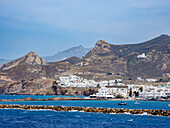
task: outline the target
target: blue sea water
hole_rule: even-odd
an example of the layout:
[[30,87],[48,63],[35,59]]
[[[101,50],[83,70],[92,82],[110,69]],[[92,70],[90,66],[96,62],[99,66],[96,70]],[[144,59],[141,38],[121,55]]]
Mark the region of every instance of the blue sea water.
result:
[[[170,117],[144,115],[118,114],[91,113],[79,112],[58,112],[50,110],[31,110],[11,109],[0,109],[0,128],[56,128],[169,128],[170,126]],[[0,102],[0,104],[15,104],[38,105],[43,105],[66,106],[77,106],[94,107],[121,108],[144,109],[161,109],[170,110],[170,108],[168,105],[170,102],[146,101],[139,101],[140,105],[134,105],[135,101],[124,101],[128,103],[126,104],[128,105],[122,106],[117,105],[118,101],[109,101],[103,100],[99,101],[93,100],[87,101],[89,100],[81,100],[79,101],[28,101],[6,102]],[[15,95],[13,99],[17,99]],[[5,97],[4,96],[0,97],[0,99]],[[45,96],[40,97],[43,98],[47,96]],[[18,96],[21,97],[23,96]]]
[[14,109],[16,110],[8,109],[0,109],[0,127],[3,128],[169,128],[170,124],[170,117],[155,116],[139,115],[118,114],[114,114],[94,113],[74,112],[58,112],[45,110],[26,110]]
[[127,105],[123,105],[121,106],[116,103],[118,103],[121,101],[105,100],[71,100],[69,101],[22,101],[4,102],[0,102],[0,104],[18,104],[35,105],[45,105],[62,106],[76,106],[91,107],[95,107],[112,108],[120,108],[137,109],[159,109],[170,110],[170,107],[168,105],[170,102],[151,101],[139,101],[140,104],[139,105],[133,104],[136,102],[134,101],[123,101],[127,103]]

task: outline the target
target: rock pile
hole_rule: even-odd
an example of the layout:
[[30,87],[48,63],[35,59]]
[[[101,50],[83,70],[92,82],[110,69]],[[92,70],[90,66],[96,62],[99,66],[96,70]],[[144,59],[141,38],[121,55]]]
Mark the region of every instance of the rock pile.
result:
[[27,110],[42,109],[46,110],[63,111],[82,111],[87,112],[104,113],[113,113],[120,114],[118,113],[123,114],[124,113],[137,114],[142,114],[153,115],[166,116],[170,116],[170,110],[158,110],[142,109],[131,109],[119,108],[121,109],[117,108],[105,108],[95,107],[97,108],[89,107],[77,107],[61,106],[50,106],[34,105],[6,105],[0,104],[0,109],[8,108],[11,109],[23,109]]

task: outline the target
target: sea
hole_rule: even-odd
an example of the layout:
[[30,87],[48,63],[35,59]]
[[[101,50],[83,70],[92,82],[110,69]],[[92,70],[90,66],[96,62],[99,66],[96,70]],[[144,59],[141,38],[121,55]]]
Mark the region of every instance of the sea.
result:
[[[117,114],[95,113],[78,112],[74,111],[70,112],[59,112],[51,110],[32,110],[12,109],[0,109],[0,128],[170,128],[170,117],[157,116],[147,115]],[[38,105],[42,105],[65,106],[76,106],[93,107],[114,108],[118,108],[141,109],[159,109],[170,110],[170,108],[168,105],[170,102],[152,101],[137,101],[141,104],[135,104],[134,105],[135,101],[123,101],[128,103],[123,107],[116,104],[121,101],[105,100],[98,100],[100,101],[92,100],[83,100],[77,101],[27,101],[5,102],[0,102],[0,104],[15,104]],[[57,97],[57,96],[43,96],[21,95],[0,95],[0,99],[17,99],[29,97],[43,99],[53,97]],[[58,96],[63,98],[65,96]],[[69,97],[71,96],[66,96]],[[84,96],[79,96],[82,97]]]

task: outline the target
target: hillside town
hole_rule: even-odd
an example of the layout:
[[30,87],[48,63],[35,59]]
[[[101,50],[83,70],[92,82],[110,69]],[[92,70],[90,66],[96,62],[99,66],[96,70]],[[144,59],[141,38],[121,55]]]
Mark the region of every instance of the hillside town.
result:
[[[59,78],[58,85],[62,87],[79,87],[83,88],[92,87],[100,87],[100,88],[96,94],[90,95],[90,98],[100,98],[109,99],[116,98],[135,99],[135,98],[142,99],[166,99],[170,98],[170,82],[167,83],[167,85],[158,85],[156,86],[152,85],[148,85],[130,84],[124,84],[122,80],[120,79],[109,80],[96,82],[97,81],[84,79],[78,76],[74,75],[69,75],[71,76],[62,76]],[[151,82],[155,82],[155,79],[146,79],[146,81]],[[142,79],[136,78],[140,80]],[[144,80],[143,78],[142,80]]]

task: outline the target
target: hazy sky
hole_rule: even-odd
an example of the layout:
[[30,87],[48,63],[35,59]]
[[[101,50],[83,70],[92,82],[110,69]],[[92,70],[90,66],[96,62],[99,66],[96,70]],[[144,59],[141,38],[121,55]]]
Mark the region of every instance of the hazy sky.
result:
[[42,56],[52,55],[58,52],[69,48],[75,46],[82,45],[85,47],[93,47],[97,41],[101,39],[105,40],[110,43],[114,44],[137,43],[153,38],[162,34],[166,34],[170,35],[170,0],[0,0],[0,58],[4,58],[11,59],[20,57],[27,53],[27,52],[34,51],[39,55]]

